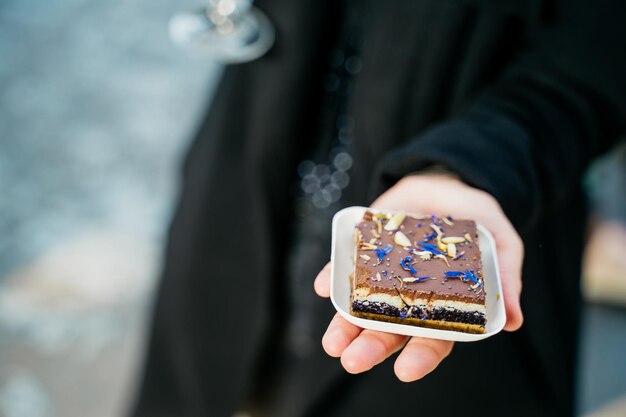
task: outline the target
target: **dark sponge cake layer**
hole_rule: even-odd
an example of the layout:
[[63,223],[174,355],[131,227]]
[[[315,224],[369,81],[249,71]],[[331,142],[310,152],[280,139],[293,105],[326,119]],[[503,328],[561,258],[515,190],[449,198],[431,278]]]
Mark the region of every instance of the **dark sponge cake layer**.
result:
[[429,313],[429,319],[433,320],[442,321],[455,322],[479,325],[484,327],[486,323],[486,318],[484,314],[479,312],[464,311],[456,309],[436,308]]
[[429,311],[414,306],[414,307],[400,309],[383,302],[374,302],[357,300],[352,303],[352,312],[368,313],[393,317],[397,318],[401,320],[407,318],[415,318],[423,320],[429,320],[453,322],[471,324],[482,326],[486,325],[486,319],[485,315],[479,312],[464,311],[456,309],[442,308],[435,308]]
[[484,326],[457,322],[451,322],[439,320],[420,319],[411,317],[403,319],[396,317],[372,313],[357,312],[353,311],[351,314],[357,317],[379,321],[413,325],[421,327],[434,328],[432,329],[459,331],[467,333],[480,334],[484,333]]
[[414,306],[409,313],[408,308],[400,309],[383,302],[376,302],[356,300],[352,304],[352,311],[357,312],[379,314],[394,317],[402,318],[411,317],[420,318],[422,314],[422,310]]

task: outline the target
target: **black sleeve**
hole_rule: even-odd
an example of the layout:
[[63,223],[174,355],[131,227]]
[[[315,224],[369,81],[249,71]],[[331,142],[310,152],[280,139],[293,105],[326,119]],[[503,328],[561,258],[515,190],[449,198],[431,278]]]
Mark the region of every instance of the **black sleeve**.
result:
[[442,164],[459,174],[464,181],[495,196],[517,229],[524,230],[544,211],[559,206],[571,191],[578,188],[582,174],[591,159],[610,148],[626,128],[626,2],[605,0],[599,1],[555,1],[553,20],[525,48],[497,82],[488,88],[463,115],[430,128],[400,148],[396,148],[384,157],[377,171],[382,187],[388,187],[403,176],[434,164]]

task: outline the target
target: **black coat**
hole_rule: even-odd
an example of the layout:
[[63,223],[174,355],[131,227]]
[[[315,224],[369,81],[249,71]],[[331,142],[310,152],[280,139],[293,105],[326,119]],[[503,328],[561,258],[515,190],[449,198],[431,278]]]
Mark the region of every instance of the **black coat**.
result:
[[[520,332],[501,334],[478,343],[456,345],[453,353],[435,372],[417,383],[403,384],[394,379],[390,360],[361,376],[349,376],[319,348],[308,358],[306,399],[271,412],[277,416],[457,415],[557,416],[573,414],[575,369],[581,301],[579,283],[585,209],[580,177],[591,160],[611,146],[624,131],[626,111],[626,3],[620,1],[548,0],[410,0],[371,2],[364,33],[363,64],[348,103],[355,118],[354,167],[343,205],[366,205],[402,176],[433,164],[445,164],[467,182],[494,195],[525,241],[522,305],[526,321]],[[290,193],[298,162],[304,157],[320,107],[319,88],[333,29],[341,19],[333,2],[281,0],[257,1],[276,26],[278,39],[269,54],[254,62],[229,68],[186,161],[182,194],[170,233],[162,283],[159,291],[146,368],[134,416],[230,416],[241,405],[259,368],[260,351],[273,336],[280,311],[280,288],[293,213]],[[329,300],[316,299],[313,307],[318,341],[334,312]],[[327,259],[321,255],[311,266],[310,282]]]

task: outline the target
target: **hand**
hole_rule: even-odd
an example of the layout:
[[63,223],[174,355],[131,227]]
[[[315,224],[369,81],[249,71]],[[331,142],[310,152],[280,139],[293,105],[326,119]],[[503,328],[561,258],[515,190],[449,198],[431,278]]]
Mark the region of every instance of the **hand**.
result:
[[[371,206],[378,209],[401,210],[409,213],[447,215],[458,218],[473,219],[487,228],[494,236],[499,263],[507,321],[504,330],[515,331],[521,327],[523,320],[520,304],[521,282],[521,272],[523,257],[523,245],[519,236],[504,214],[496,200],[486,192],[471,187],[455,178],[440,174],[425,174],[406,177],[380,196]],[[420,379],[435,369],[438,365],[452,350],[453,342],[431,339],[398,335],[362,329],[350,323],[337,314],[331,322],[322,340],[323,347],[330,356],[339,357],[344,368],[354,374],[367,371],[402,349],[394,365],[395,374],[401,381],[408,382]],[[330,297],[330,263],[318,275],[314,284],[317,294],[323,297]]]

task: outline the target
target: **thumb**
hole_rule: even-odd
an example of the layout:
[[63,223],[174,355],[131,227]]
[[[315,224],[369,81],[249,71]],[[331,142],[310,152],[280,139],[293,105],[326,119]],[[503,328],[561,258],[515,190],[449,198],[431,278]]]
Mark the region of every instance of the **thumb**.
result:
[[330,296],[330,272],[331,264],[329,261],[324,267],[318,274],[314,282],[314,288],[317,294],[322,297],[327,298]]
[[523,316],[520,301],[522,286],[521,278],[523,257],[523,244],[511,225],[511,230],[493,233],[496,241],[496,247],[499,260],[499,270],[502,281],[502,288],[507,320],[504,330],[508,331],[514,331],[519,329],[523,323]]

